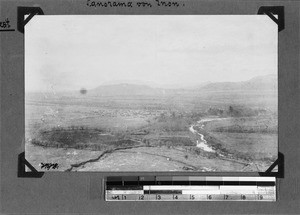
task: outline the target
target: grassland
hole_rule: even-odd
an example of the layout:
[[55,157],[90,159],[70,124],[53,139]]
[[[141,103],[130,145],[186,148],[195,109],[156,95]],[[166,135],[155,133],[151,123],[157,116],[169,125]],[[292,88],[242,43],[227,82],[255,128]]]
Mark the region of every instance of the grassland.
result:
[[[97,162],[94,166],[90,166],[85,170],[106,171],[110,165],[111,171],[148,171],[157,169],[163,171],[206,171],[243,171],[248,164],[254,162],[262,166],[262,171],[277,158],[277,105],[275,97],[270,98],[253,91],[245,97],[245,93],[232,92],[225,94],[220,92],[197,94],[191,92],[184,94],[152,96],[107,96],[97,97],[82,95],[73,96],[51,95],[46,98],[42,95],[29,95],[26,99],[25,119],[26,125],[25,135],[27,147],[26,156],[37,167],[39,162],[56,161],[62,164],[66,170],[70,163],[82,161],[84,155],[87,160],[100,156],[101,168]],[[191,125],[195,125],[198,132],[204,135],[208,145],[213,148],[216,152],[208,152],[196,146],[196,142],[200,137],[188,131]],[[154,167],[147,166],[148,161],[142,162],[143,156],[153,162],[157,159],[167,164],[161,164],[165,168],[159,168],[159,163]],[[197,124],[198,120],[211,117],[223,119],[204,123],[203,127]],[[82,151],[66,161],[64,153],[69,153],[71,149]],[[112,160],[117,160],[128,164],[121,167]],[[251,167],[246,171],[257,171],[256,167]],[[40,157],[39,152],[47,156]],[[138,161],[145,164],[138,165]],[[222,168],[222,162],[226,164]],[[85,171],[84,167],[79,170]],[[129,162],[130,158],[134,159]]]

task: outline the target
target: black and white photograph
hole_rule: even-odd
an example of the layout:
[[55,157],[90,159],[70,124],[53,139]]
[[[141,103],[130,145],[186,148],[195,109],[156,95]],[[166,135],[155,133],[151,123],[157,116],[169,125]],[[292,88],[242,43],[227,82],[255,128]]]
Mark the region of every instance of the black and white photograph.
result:
[[[278,154],[278,25],[266,15],[72,15],[35,15],[25,26],[24,38],[25,64],[25,159],[35,168],[42,171],[127,172],[264,172],[276,161]],[[41,169],[45,163],[52,163],[55,168]]]

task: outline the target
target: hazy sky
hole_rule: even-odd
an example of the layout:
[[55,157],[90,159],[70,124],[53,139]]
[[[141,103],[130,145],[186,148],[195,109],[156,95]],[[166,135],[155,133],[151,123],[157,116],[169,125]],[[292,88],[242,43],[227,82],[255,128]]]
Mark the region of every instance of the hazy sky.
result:
[[135,82],[155,84],[164,86],[177,85],[195,85],[202,82],[239,81],[247,80],[258,75],[277,74],[277,26],[267,15],[179,15],[175,16],[163,15],[136,16],[126,15],[97,15],[83,16],[64,15],[58,16],[36,15],[25,27],[25,91],[77,90],[83,87],[89,89],[105,84],[119,82]]

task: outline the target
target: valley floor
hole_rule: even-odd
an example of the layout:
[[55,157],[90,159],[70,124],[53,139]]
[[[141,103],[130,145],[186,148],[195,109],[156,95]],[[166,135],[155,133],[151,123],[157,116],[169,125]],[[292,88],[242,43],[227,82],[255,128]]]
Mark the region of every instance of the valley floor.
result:
[[191,126],[189,130],[195,137],[195,146],[187,146],[179,145],[171,147],[164,145],[148,145],[142,144],[122,147],[122,146],[102,151],[85,149],[61,148],[46,147],[35,145],[29,142],[26,143],[26,159],[41,172],[40,162],[55,163],[59,164],[59,169],[52,171],[101,171],[108,172],[115,171],[119,172],[162,171],[170,171],[215,172],[229,171],[240,172],[263,172],[274,162],[270,159],[266,160],[258,159],[255,162],[255,159],[248,160],[243,157],[238,157],[232,152],[224,150],[225,146],[220,148],[216,145],[207,142],[206,137],[199,132],[205,132],[205,123],[216,121],[228,120],[228,118],[208,118],[199,121]]
[[[83,96],[77,97],[56,95],[45,99],[42,95],[27,97],[25,108],[25,157],[38,171],[48,171],[42,168],[41,163],[58,163],[58,169],[49,169],[49,171],[120,171],[128,172],[141,171],[190,171],[194,172],[213,171],[256,172],[265,171],[277,158],[278,151],[277,118],[276,97],[269,96],[269,91],[259,98],[258,92],[242,92],[221,93],[217,92],[211,93],[206,92],[194,94],[153,96],[119,96],[103,97]],[[270,97],[270,101],[265,99]]]

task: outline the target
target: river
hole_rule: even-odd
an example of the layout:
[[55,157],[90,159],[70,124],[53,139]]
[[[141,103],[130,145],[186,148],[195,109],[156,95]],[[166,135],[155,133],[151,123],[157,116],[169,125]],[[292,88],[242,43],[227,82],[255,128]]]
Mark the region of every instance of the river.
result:
[[208,145],[207,146],[207,141],[205,140],[204,135],[198,132],[198,131],[194,129],[195,126],[200,127],[202,129],[203,129],[205,125],[204,123],[216,120],[221,120],[225,118],[207,118],[205,119],[199,120],[197,123],[190,126],[189,129],[192,133],[200,136],[200,140],[197,140],[196,146],[199,148],[203,149],[204,151],[211,152],[216,152],[213,148]]

